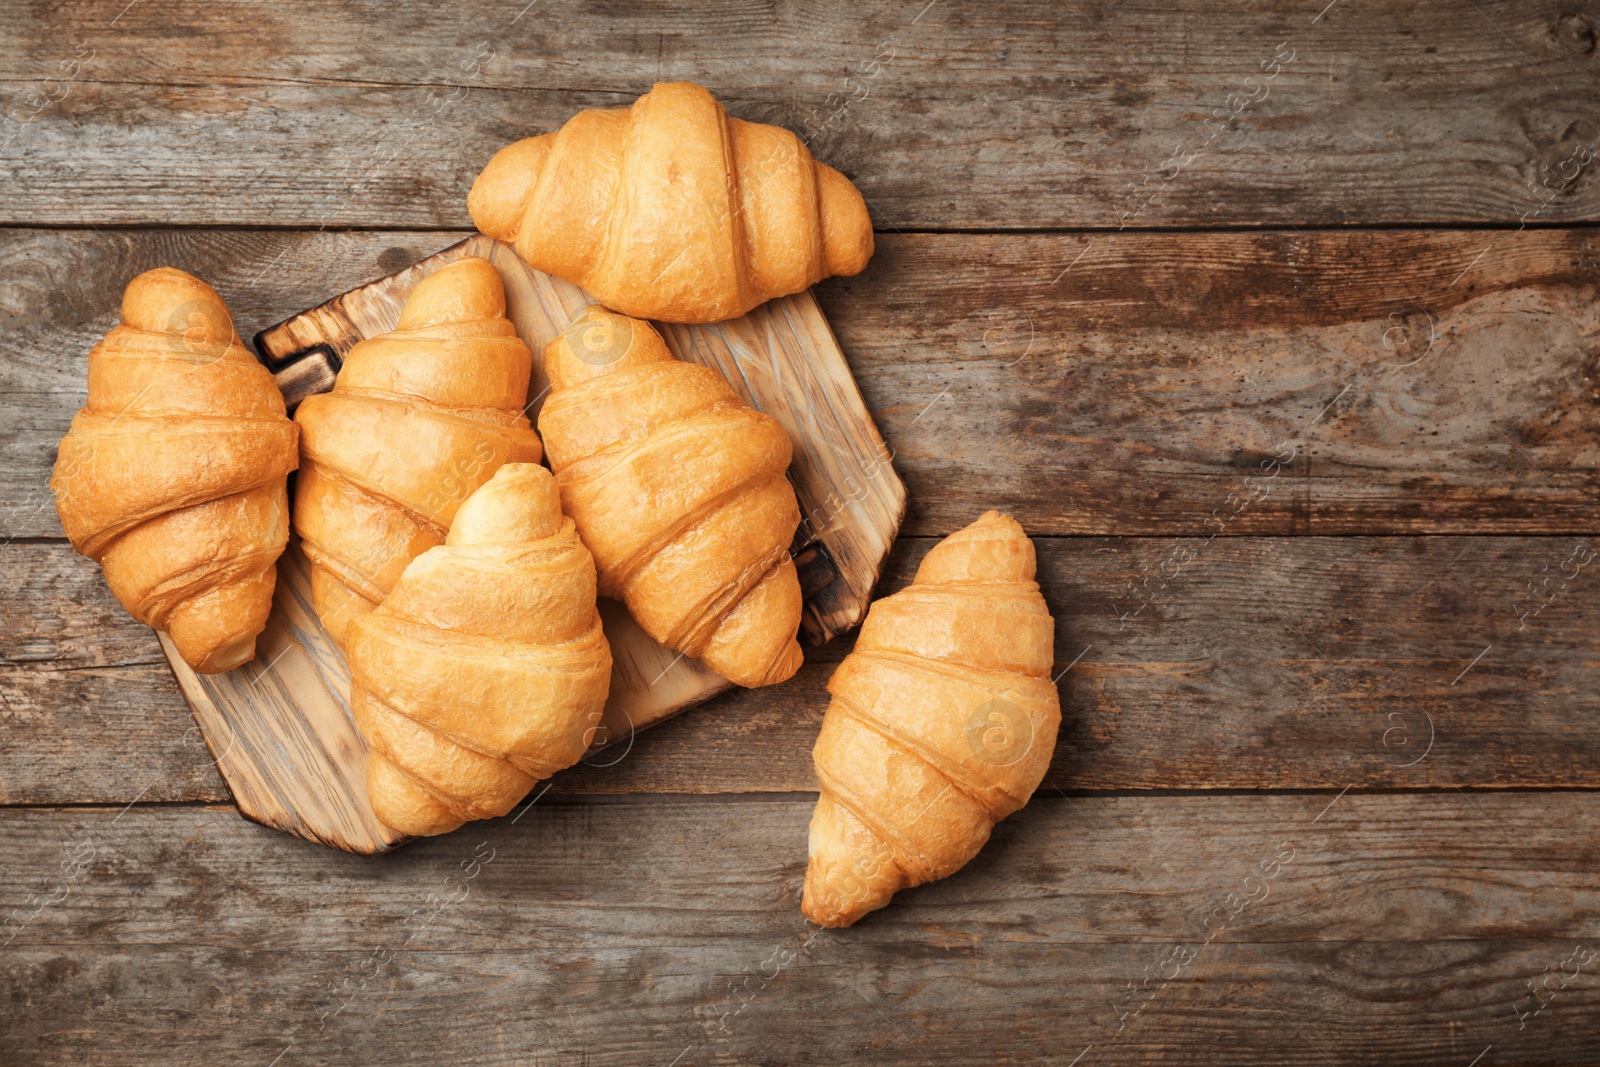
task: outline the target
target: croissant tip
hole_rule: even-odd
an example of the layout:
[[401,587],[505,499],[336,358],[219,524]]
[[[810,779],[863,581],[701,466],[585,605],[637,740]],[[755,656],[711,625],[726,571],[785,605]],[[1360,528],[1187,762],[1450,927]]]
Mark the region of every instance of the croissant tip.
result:
[[528,203],[532,196],[555,135],[545,134],[513,142],[496,152],[474,181],[467,198],[468,212],[475,226],[484,234],[507,242],[514,241]]
[[252,634],[246,638],[217,649],[198,663],[190,663],[191,667],[199,674],[211,675],[224,673],[244,665],[254,659],[256,654],[256,635]]
[[146,271],[134,277],[130,282],[128,288],[139,286],[176,283],[215,292],[209,284],[196,276],[179,268],[168,266],[163,266]]
[[841,894],[832,887],[813,861],[808,867],[802,892],[801,910],[804,917],[816,925],[831,929],[849,928],[872,911],[888,903],[888,897],[871,905],[854,894]]
[[545,373],[553,393],[584,381],[648,363],[664,362],[675,359],[660,335],[650,323],[592,302],[577,312],[562,333],[545,347],[543,356]]
[[653,83],[651,90],[636,101],[634,106],[638,106],[644,101],[659,94],[663,97],[676,96],[690,96],[703,100],[709,100],[721,111],[722,106],[712,93],[704,86],[692,81],[680,80],[678,81],[665,81]]
[[506,307],[503,282],[498,271],[488,260],[475,256],[465,256],[448,264],[422,280],[408,297],[396,327],[397,331],[426,329],[437,325],[503,317]]
[[153,332],[177,333],[191,338],[197,325],[203,327],[205,343],[227,343],[236,338],[231,312],[215,289],[203,280],[178,268],[160,267],[142,273],[131,280],[125,289],[121,306],[121,321],[132,328]]
[[504,286],[499,274],[490,261],[480,256],[468,255],[452,261],[422,281],[413,292],[413,297],[431,282],[438,288],[448,282],[453,285],[470,286],[483,286],[503,293]]
[[818,926],[830,929],[840,929],[847,928],[855,922],[857,918],[835,913],[828,913],[812,907],[806,903],[802,903],[802,914],[809,921]]
[[999,527],[1012,536],[1027,537],[1026,533],[1020,522],[1008,514],[997,510],[991,509],[982,514],[979,518],[969,525],[966,529],[973,529],[981,527]]
[[561,511],[559,489],[553,475],[539,463],[516,462],[504,464],[462,504],[456,515],[445,542],[451,546],[537,540],[555,535],[562,527],[564,517]]

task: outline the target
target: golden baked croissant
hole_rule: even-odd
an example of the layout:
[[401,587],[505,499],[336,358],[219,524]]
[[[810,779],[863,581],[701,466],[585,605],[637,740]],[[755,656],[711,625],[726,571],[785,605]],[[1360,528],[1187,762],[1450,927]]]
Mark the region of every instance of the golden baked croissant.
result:
[[777,420],[744,406],[717,370],[676,360],[650,324],[590,306],[543,353],[550,391],[538,420],[564,504],[599,567],[600,595],[624,601],[641,627],[664,646],[701,659],[716,672],[742,686],[780,683],[794,674],[803,659],[796,638],[802,607],[797,575],[788,551],[800,518],[795,494],[785,475],[793,445]]
[[100,563],[112,592],[135,619],[166,632],[188,664],[204,674],[228,670],[250,660],[270,610],[278,559],[288,539],[287,474],[296,468],[296,430],[271,375],[241,344],[224,301],[207,284],[178,269],[161,268],[136,276],[124,292],[120,322],[89,354],[88,399],[62,440],[51,481],[62,525],[77,551]]
[[1051,760],[1060,716],[1058,695],[1051,678],[1054,624],[1037,584],[1034,547],[1016,520],[991,511],[929,551],[909,588],[873,603],[855,646],[828,682],[832,697],[813,755],[822,791],[811,823],[802,908],[807,917],[823,926],[846,926],[887,903],[895,891],[948,876],[966,864],[986,843],[994,823],[1026,805]]
[[352,712],[369,746],[368,793],[381,821],[407,835],[447,833],[467,820],[503,816],[539,780],[579,760],[601,718],[609,687],[611,656],[596,607],[596,574],[593,560],[560,510],[559,493],[551,473],[536,464],[508,463],[461,505],[444,544],[413,559],[380,607],[350,621],[347,650],[352,679]]
[[410,561],[443,541],[459,505],[505,462],[538,462],[540,443],[523,413],[533,357],[506,317],[503,285],[497,271],[483,258],[465,257],[428,276],[410,293],[395,331],[361,341],[347,353],[332,392],[308,397],[297,409],[302,454],[292,521],[312,565],[313,604],[330,636],[342,646],[349,620],[379,604]]
[[730,118],[707,90],[690,82],[659,83],[627,109],[581,111],[558,132],[520,140],[498,152],[476,179],[468,198],[469,213],[481,232],[511,244],[531,266],[583,287],[605,305],[636,317],[687,323],[709,323],[738,317],[768,299],[801,291],[828,276],[859,274],[873,254],[872,228],[863,198],[845,176],[815,160],[797,136],[782,128]]

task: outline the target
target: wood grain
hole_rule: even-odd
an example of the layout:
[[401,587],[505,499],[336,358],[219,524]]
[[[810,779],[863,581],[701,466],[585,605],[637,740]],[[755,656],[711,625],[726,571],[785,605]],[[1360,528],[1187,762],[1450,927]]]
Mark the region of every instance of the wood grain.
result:
[[[865,276],[822,283],[816,292],[910,493],[904,533],[944,536],[1001,501],[1035,534],[1200,534],[1238,534],[1593,533],[1600,450],[1592,409],[1600,360],[1600,236],[1590,229],[1516,233],[1408,232],[1123,235],[1118,237],[929,235],[884,237]],[[416,233],[110,232],[0,231],[0,405],[11,426],[0,438],[0,536],[61,536],[46,484],[58,441],[83,398],[85,354],[114,321],[116,293],[140,270],[171,263],[210,279],[229,300],[244,335],[439,249],[458,235]],[[1292,460],[1262,496],[1261,463],[1292,454]]]
[[[1600,687],[1592,621],[1600,611],[1600,540],[1573,538],[1415,538],[1039,539],[1041,582],[1055,618],[1064,726],[1046,786],[1069,790],[1528,787],[1600,787]],[[183,701],[159,668],[154,639],[111,600],[95,567],[60,544],[29,544],[0,550],[0,612],[23,623],[0,671],[10,742],[0,750],[0,802],[125,804],[148,785],[146,800],[223,798],[202,751],[184,747]],[[553,794],[784,792],[815,789],[809,754],[826,704],[825,681],[851,644],[842,639],[813,650],[797,678],[779,687],[730,693],[554,778]],[[903,538],[889,560],[879,595],[905,586],[932,540]]]
[[[1594,818],[1600,750],[1594,646],[1595,432],[1600,124],[1600,11],[1555,0],[1353,2],[899,4],[640,3],[207,5],[99,0],[0,9],[0,373],[0,804],[89,805],[0,809],[0,1063],[334,1063],[843,1064],[1600,1064]],[[64,545],[44,484],[57,442],[83,396],[85,353],[115,320],[116,295],[138,271],[171,263],[215,282],[245,335],[460,239],[469,181],[495,148],[588,107],[616,107],[670,77],[703,81],[740,117],[786,124],[861,185],[880,235],[870,270],[816,290],[913,501],[881,591],[900,587],[933,539],[1003,502],[1039,541],[1067,718],[1046,787],[957,878],[902,895],[852,931],[811,933],[797,912],[823,683],[850,641],[823,646],[788,686],[724,696],[565,775],[531,811],[374,860],[338,855],[242,822],[231,807],[160,803],[227,799],[158,646]],[[1286,843],[1295,858],[1268,884],[1257,880]]]
[[579,108],[624,106],[657,80],[692,79],[708,85],[738,117],[787,125],[862,186],[882,229],[1001,229],[1460,223],[1579,222],[1600,216],[1600,185],[1580,152],[1600,142],[1592,29],[1600,19],[1557,0],[1434,0],[1425,4],[1363,5],[1274,0],[1240,9],[1191,0],[1149,6],[1090,0],[1079,3],[775,5],[734,0],[688,6],[672,0],[598,7],[568,1],[442,9],[423,0],[378,5],[289,3],[196,13],[178,0],[102,0],[70,8],[7,6],[0,78],[8,87],[3,156],[11,187],[0,220],[15,224],[236,224],[309,227],[465,227],[465,194],[477,170],[506,142],[556,128]]
[[45,1064],[319,1062],[351,1055],[394,1064],[437,1064],[441,1045],[459,1062],[947,1064],[1026,1062],[1081,1063],[1466,1064],[1492,1044],[1495,1063],[1595,1063],[1600,1041],[1600,986],[1587,966],[1519,1030],[1518,1010],[1533,1010],[1526,985],[1599,948],[1594,841],[1570,829],[1591,815],[1592,794],[1479,794],[1432,795],[1039,799],[1002,825],[981,855],[953,878],[907,893],[850,931],[816,931],[797,914],[811,799],[696,803],[669,797],[619,805],[537,805],[515,826],[505,819],[374,860],[342,856],[245,824],[226,808],[50,810],[0,812],[0,885],[13,917],[0,976],[12,1012],[0,1048],[8,1061]]

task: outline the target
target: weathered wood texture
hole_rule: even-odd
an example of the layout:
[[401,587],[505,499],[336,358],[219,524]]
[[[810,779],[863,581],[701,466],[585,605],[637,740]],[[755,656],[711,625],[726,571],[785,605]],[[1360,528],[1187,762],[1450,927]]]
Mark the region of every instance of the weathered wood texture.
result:
[[[1600,668],[1594,653],[1594,620],[1600,612],[1600,543],[1593,538],[1039,539],[1042,586],[1057,621],[1057,672],[1063,699],[1064,727],[1046,790],[1507,786],[1600,786]],[[19,622],[0,669],[8,742],[0,751],[0,801],[15,803],[127,802],[142,794],[146,800],[219,799],[224,795],[148,630],[130,621],[106,592],[97,568],[55,542],[0,549],[0,613]],[[760,691],[734,691],[554,778],[554,794],[780,792],[815,789],[809,754],[827,701],[824,682],[850,645],[848,637],[807,652],[809,662],[792,682]],[[903,538],[889,560],[880,594],[905,586],[932,540]]]
[[[1493,1063],[1600,1063],[1596,842],[1571,830],[1594,817],[1593,794],[1446,794],[1204,798],[1042,798],[1002,825],[979,858],[949,880],[904,894],[848,932],[811,928],[797,912],[811,799],[534,806],[517,825],[503,819],[373,860],[343,856],[243,823],[223,808],[0,811],[0,894],[15,907],[0,972],[8,1012],[0,1058],[30,1064],[278,1062],[279,1066],[350,1059],[387,1063],[808,1064],[1130,1063],[1467,1064],[1491,1046]],[[1534,1008],[1527,985],[1557,974]]]
[[[1600,11],[1555,0],[1205,3],[645,3],[218,5],[98,2],[0,7],[0,501],[0,552],[0,803],[99,807],[0,808],[0,1063],[41,1063],[879,1063],[1600,1064],[1595,823],[1600,756],[1594,640],[1600,237],[1576,225],[1600,220]],[[911,509],[882,591],[901,587],[933,539],[1002,504],[1041,539],[1044,590],[1058,619],[1065,732],[1045,787],[956,878],[908,893],[852,930],[815,932],[798,917],[814,738],[844,638],[816,651],[788,686],[728,694],[559,779],[530,812],[362,861],[244,823],[229,806],[153,806],[226,797],[158,648],[65,545],[44,484],[57,442],[84,394],[84,355],[115,319],[117,292],[140,270],[171,263],[214,281],[246,334],[458,240],[469,181],[495,148],[593,106],[619,106],[668,77],[703,81],[740,117],[786,124],[861,185],[881,233],[871,268],[816,290],[910,491]],[[1314,795],[1103,796],[1102,790],[1313,789]]]
[[[888,235],[862,278],[827,281],[816,290],[910,494],[905,533],[943,536],[1002,503],[1034,534],[1175,534],[1592,533],[1600,475],[1600,436],[1590,412],[1600,390],[1600,236],[1591,230],[1505,232],[1376,232],[1082,236]],[[61,536],[46,484],[58,441],[83,398],[87,349],[116,321],[115,295],[136,272],[171,263],[210,279],[232,304],[242,334],[421,258],[458,237],[439,233],[79,232],[0,231],[0,407],[10,426],[0,440],[0,536]]]
[[198,10],[177,0],[104,0],[70,7],[7,4],[0,13],[0,78],[6,85],[3,223],[246,223],[285,226],[461,227],[470,180],[499,146],[556,127],[581,108],[624,106],[658,79],[695,79],[713,89],[737,117],[786,124],[860,184],[881,227],[908,229],[1495,222],[1591,220],[1600,215],[1600,189],[1585,154],[1600,143],[1595,18],[1557,0],[1452,0],[1420,5],[1276,0],[1243,8],[1192,0],[1177,3],[981,4],[864,2],[845,5],[657,2],[594,6],[569,1],[492,5],[286,3]]

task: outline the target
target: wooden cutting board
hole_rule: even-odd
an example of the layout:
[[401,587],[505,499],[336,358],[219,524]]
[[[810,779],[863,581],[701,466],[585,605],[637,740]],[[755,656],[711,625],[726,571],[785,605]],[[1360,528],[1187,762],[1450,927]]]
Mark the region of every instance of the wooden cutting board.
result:
[[[737,320],[705,326],[658,325],[669,347],[681,359],[716,367],[751,406],[775,416],[796,445],[789,473],[803,516],[793,547],[805,605],[801,629],[818,645],[859,623],[904,513],[905,491],[829,326],[809,292],[769,302]],[[240,813],[253,821],[353,853],[381,854],[406,840],[374,817],[365,789],[366,747],[349,714],[349,667],[321,627],[311,606],[309,566],[294,537],[281,561],[273,609],[252,662],[223,675],[197,675],[163,634],[161,643]],[[507,245],[478,234],[391,276],[363,286],[258,333],[258,356],[274,373],[291,411],[306,396],[331,389],[344,354],[358,341],[394,329],[407,296],[422,278],[462,256],[481,255],[497,267],[505,284],[509,317],[536,357],[527,415],[535,421],[547,386],[539,356],[582,307],[594,302],[582,289],[529,268]],[[621,604],[603,599],[599,606],[614,660],[610,695],[594,748],[629,742],[634,734],[732,686],[698,661],[670,652],[643,632]]]

